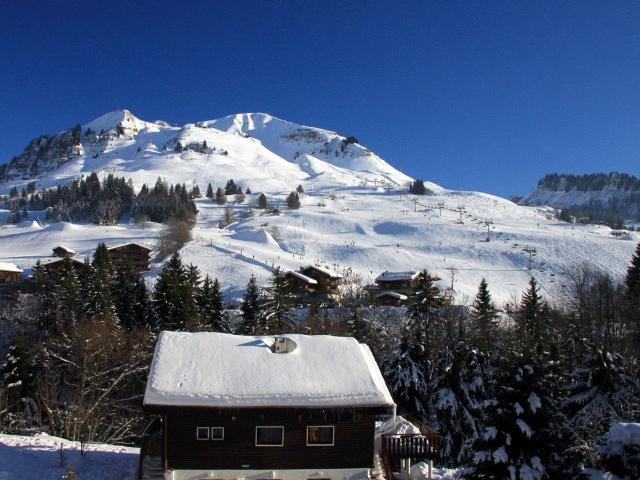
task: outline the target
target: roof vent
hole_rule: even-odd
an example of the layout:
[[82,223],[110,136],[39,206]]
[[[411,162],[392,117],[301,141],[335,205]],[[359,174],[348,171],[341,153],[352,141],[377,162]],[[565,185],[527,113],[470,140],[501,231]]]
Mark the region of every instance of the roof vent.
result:
[[294,351],[297,345],[291,338],[279,336],[274,338],[274,342],[271,350],[275,353],[290,353]]

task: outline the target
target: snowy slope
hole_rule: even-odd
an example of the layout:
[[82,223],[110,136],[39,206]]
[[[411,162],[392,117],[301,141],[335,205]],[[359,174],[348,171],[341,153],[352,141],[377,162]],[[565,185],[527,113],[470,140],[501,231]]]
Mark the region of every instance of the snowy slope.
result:
[[[163,122],[143,122],[124,110],[100,117],[82,127],[82,154],[49,171],[44,164],[38,175],[38,186],[53,185],[92,171],[129,176],[137,187],[161,176],[174,183],[198,184],[203,192],[208,182],[221,187],[230,178],[255,192],[241,204],[230,204],[239,220],[220,231],[217,227],[225,209],[205,199],[197,200],[199,212],[192,240],[180,251],[185,261],[199,266],[202,272],[219,278],[228,300],[238,300],[251,274],[265,284],[274,266],[291,269],[318,262],[338,270],[350,268],[370,283],[383,271],[405,271],[425,268],[441,277],[443,288],[452,286],[458,300],[464,303],[474,295],[481,278],[485,276],[497,301],[506,303],[525,288],[531,274],[537,277],[549,296],[560,294],[566,269],[585,261],[618,277],[623,275],[640,235],[634,232],[624,239],[614,238],[606,226],[572,225],[555,221],[548,209],[519,206],[501,198],[477,192],[450,191],[426,182],[430,195],[419,197],[404,194],[401,187],[408,178],[374,154],[360,154],[366,149],[356,143],[343,144],[343,138],[329,131],[292,124],[264,114],[243,114],[176,128]],[[128,223],[110,227],[60,223],[46,226],[43,212],[31,212],[29,220],[18,225],[4,225],[8,212],[0,210],[0,261],[15,263],[18,267],[29,270],[38,259],[50,259],[51,249],[60,243],[76,250],[81,258],[92,253],[100,240],[112,245],[132,240],[154,247],[163,226],[151,224],[145,227]],[[299,182],[305,187],[301,210],[292,211],[282,208],[285,197]],[[255,208],[258,191],[267,191],[270,202],[282,210],[281,216],[269,215]],[[14,184],[22,185],[28,180],[16,179],[0,184],[0,191],[6,191]],[[164,259],[155,259],[148,277],[151,283]],[[526,246],[537,250],[529,272]],[[175,152],[176,143],[193,147],[180,153]],[[491,241],[486,243],[486,221],[490,221]]]
[[[54,186],[95,171],[100,174],[115,173],[131,178],[138,187],[162,177],[173,183],[224,185],[229,177],[255,191],[274,192],[290,191],[301,182],[308,190],[333,186],[354,186],[369,181],[387,182],[397,186],[404,185],[411,179],[359,144],[343,143],[344,137],[325,130],[293,124],[264,114],[246,114],[176,127],[161,121],[147,122],[137,118],[126,109],[108,113],[83,125],[80,130],[79,145],[75,145],[71,134],[67,131],[29,146],[22,155],[10,162],[4,175],[6,180],[0,183],[0,194],[7,193],[12,186],[24,187],[29,180],[36,180],[38,188]],[[186,149],[182,153],[175,152],[178,142]]]
[[[81,456],[79,443],[66,440],[44,434],[39,434],[31,437],[0,434],[0,480],[28,480],[61,479],[70,467],[75,471],[77,480],[132,480],[136,478],[136,470],[138,458],[138,448],[99,444],[90,444],[85,447],[85,453]],[[62,444],[64,466],[60,467],[60,448]]]

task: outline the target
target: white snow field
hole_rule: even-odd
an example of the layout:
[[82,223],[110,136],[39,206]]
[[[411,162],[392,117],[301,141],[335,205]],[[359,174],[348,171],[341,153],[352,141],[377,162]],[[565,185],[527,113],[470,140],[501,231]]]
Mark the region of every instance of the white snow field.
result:
[[[430,195],[416,196],[401,193],[409,178],[362,146],[332,132],[294,124],[263,114],[243,114],[181,127],[140,121],[127,111],[117,111],[88,123],[93,130],[113,130],[119,122],[125,133],[97,143],[83,143],[82,155],[43,173],[37,179],[38,188],[56,185],[96,170],[101,176],[109,172],[131,178],[137,188],[143,183],[153,184],[159,175],[171,183],[198,184],[203,194],[208,183],[223,187],[229,178],[254,192],[241,203],[229,203],[238,220],[222,230],[217,227],[225,209],[205,198],[197,201],[199,212],[192,240],[181,251],[184,260],[220,280],[228,301],[238,301],[251,274],[264,284],[275,266],[293,270],[308,264],[321,264],[339,271],[350,268],[371,283],[381,272],[427,269],[441,278],[442,287],[453,287],[457,301],[470,302],[482,277],[486,277],[495,299],[500,303],[510,301],[526,287],[531,275],[539,280],[548,296],[560,295],[566,270],[584,262],[604,270],[619,278],[625,271],[640,235],[634,232],[624,238],[614,238],[606,226],[573,225],[553,220],[551,209],[518,206],[505,199],[483,193],[448,190],[426,181]],[[43,212],[31,212],[29,220],[17,225],[4,225],[8,212],[0,210],[0,261],[14,263],[28,272],[37,259],[50,259],[51,249],[60,243],[75,249],[80,257],[92,254],[99,240],[111,245],[134,241],[153,247],[162,226],[154,223],[143,228],[130,222],[114,226],[61,223],[45,225]],[[287,210],[283,200],[299,183],[305,189],[300,210]],[[255,208],[258,193],[263,191],[282,214],[273,216]],[[201,145],[206,139],[208,151],[174,151],[176,143]],[[26,184],[26,179],[0,184],[0,192]],[[148,276],[150,283],[157,274],[163,259],[156,259]],[[530,271],[528,250],[534,249]],[[490,242],[485,222],[489,222]]]
[[[138,448],[100,444],[89,444],[85,446],[85,453],[81,454],[80,443],[42,434],[31,436],[20,436],[0,434],[0,480],[27,480],[60,479],[65,475],[70,467],[75,472],[77,480],[135,480],[138,457]],[[63,467],[60,466],[60,448],[62,444]]]

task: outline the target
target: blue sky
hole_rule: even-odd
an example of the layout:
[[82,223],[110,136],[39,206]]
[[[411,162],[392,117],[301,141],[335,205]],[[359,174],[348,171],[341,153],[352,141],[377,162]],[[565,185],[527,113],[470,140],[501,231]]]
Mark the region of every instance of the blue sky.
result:
[[640,3],[630,1],[528,2],[377,2],[317,1],[99,2],[6,0],[0,7],[0,164],[20,152],[31,138],[83,123],[103,113],[124,107],[145,120],[163,119],[175,124],[213,118],[239,112],[262,111],[299,123],[323,127],[354,136],[407,174],[439,182],[446,187],[482,190],[504,195],[529,191],[540,176],[552,171],[576,173],[619,170],[639,175],[640,131]]

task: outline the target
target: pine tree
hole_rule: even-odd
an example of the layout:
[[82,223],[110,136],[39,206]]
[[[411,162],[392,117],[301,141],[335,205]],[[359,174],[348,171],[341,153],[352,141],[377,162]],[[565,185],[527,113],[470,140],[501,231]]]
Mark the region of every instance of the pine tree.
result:
[[416,179],[415,181],[410,184],[410,188],[409,189],[410,193],[411,193],[415,195],[425,195],[426,193],[426,188],[424,184],[424,181],[420,179]]
[[207,187],[206,193],[206,197],[212,199],[213,199],[214,195],[213,189],[211,183],[209,183]]
[[198,185],[196,185],[192,187],[190,194],[190,196],[192,199],[201,198],[201,193]]
[[470,453],[472,444],[476,440],[481,423],[481,406],[486,397],[485,384],[484,359],[476,350],[471,348],[463,342],[457,342],[452,346],[447,346],[439,351],[434,362],[433,378],[430,387],[433,396],[432,401],[435,418],[442,436],[440,444],[440,457],[451,466],[468,464],[471,459]]
[[296,189],[296,191],[297,193],[302,194],[304,193],[304,189],[301,184],[299,184]]
[[529,352],[536,351],[541,354],[550,334],[548,319],[545,303],[539,293],[539,288],[535,279],[532,276],[529,283],[529,288],[524,293],[517,314],[519,324],[520,338],[523,343],[522,347],[524,352]]
[[424,270],[419,274],[416,284],[415,292],[410,298],[410,303],[407,310],[410,318],[409,323],[409,332],[415,338],[414,343],[422,349],[427,359],[431,356],[431,340],[434,335],[434,324],[437,320],[442,308],[447,304],[446,299],[440,290],[436,283],[437,279]]
[[220,187],[219,186],[216,192],[215,199],[216,203],[222,205],[226,203],[226,196]]
[[194,321],[194,309],[187,303],[191,288],[188,280],[186,268],[183,265],[179,253],[175,252],[172,256],[167,264],[161,272],[156,282],[154,293],[154,308],[158,325],[161,330],[183,330]]
[[208,274],[204,280],[200,295],[201,317],[201,329],[205,331],[220,332],[230,332],[230,327],[226,316],[223,297],[221,292],[220,285],[217,279],[212,282]]
[[486,281],[483,277],[479,286],[475,299],[471,308],[470,317],[474,336],[477,341],[477,344],[485,353],[490,351],[496,340],[498,311],[493,302]]
[[279,267],[276,267],[273,273],[268,286],[264,289],[261,301],[263,310],[259,320],[259,330],[261,334],[279,334],[291,331],[294,327],[294,322],[289,313],[293,303],[293,296],[291,292],[288,280]]
[[288,196],[286,200],[287,207],[290,209],[299,209],[301,204],[300,202],[299,195],[297,192],[291,192]]
[[258,198],[258,208],[262,209],[266,209],[268,208],[268,204],[266,195],[263,193],[261,193]]
[[259,294],[255,276],[251,275],[250,279],[247,285],[241,306],[242,318],[242,322],[239,333],[244,334],[258,334],[258,320],[261,315],[261,308]]
[[104,243],[99,243],[94,255],[92,266],[92,272],[88,284],[88,290],[84,312],[85,316],[93,317],[100,320],[105,319],[112,320],[116,318],[116,309],[112,299],[113,277],[113,270],[107,248]]
[[351,315],[347,322],[347,330],[349,335],[353,337],[361,343],[369,343],[367,340],[369,339],[370,329],[369,322],[363,318],[361,308],[358,304],[351,306]]
[[562,415],[556,395],[559,389],[558,378],[553,365],[541,356],[531,361],[519,356],[501,367],[499,376],[496,380],[492,399],[485,404],[485,425],[474,444],[474,472],[463,478],[478,479],[529,479],[536,480],[560,478],[572,478],[579,464],[575,439],[568,428],[566,418]]
[[180,153],[184,151],[183,146],[181,142],[178,142],[176,143],[175,152]]
[[81,308],[80,295],[80,284],[74,263],[70,258],[66,257],[62,261],[62,265],[53,283],[52,293],[55,298],[54,302],[56,310],[56,330],[61,331],[69,326],[75,325],[79,317]]
[[233,179],[229,179],[226,184],[224,192],[225,195],[233,195],[237,193],[237,187]]
[[113,299],[117,316],[122,326],[127,330],[144,325],[144,319],[140,318],[140,307],[139,303],[141,300],[138,290],[139,286],[139,278],[128,261],[117,268],[113,284]]

